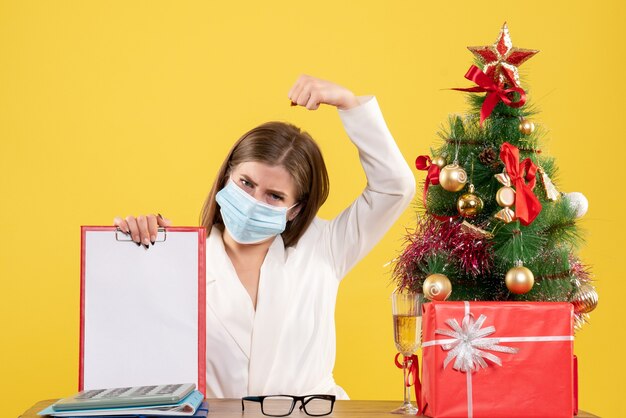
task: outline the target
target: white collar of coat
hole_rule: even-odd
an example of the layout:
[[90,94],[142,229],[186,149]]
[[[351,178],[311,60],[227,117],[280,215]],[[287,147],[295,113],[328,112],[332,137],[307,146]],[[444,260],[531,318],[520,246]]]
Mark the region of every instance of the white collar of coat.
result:
[[[207,263],[206,280],[207,284],[219,279],[225,271],[229,271],[233,269],[232,264],[229,259],[224,246],[222,235],[223,233],[220,228],[214,225],[207,239],[207,243],[206,248],[208,265]],[[282,236],[278,234],[272,243],[269,249],[264,262],[264,266],[268,263],[278,263],[282,266],[285,262],[286,253]]]
[[[269,249],[261,268],[256,311],[254,311],[249,295],[241,283],[225,250],[222,238],[222,232],[214,226],[207,240],[207,291],[206,295],[208,308],[212,310],[221,323],[250,361],[249,375],[250,387],[259,390],[267,380],[268,367],[274,364],[277,351],[275,345],[279,343],[285,317],[285,311],[290,301],[291,286],[285,273],[285,251],[282,236],[277,236]],[[207,333],[212,332],[207,328]]]

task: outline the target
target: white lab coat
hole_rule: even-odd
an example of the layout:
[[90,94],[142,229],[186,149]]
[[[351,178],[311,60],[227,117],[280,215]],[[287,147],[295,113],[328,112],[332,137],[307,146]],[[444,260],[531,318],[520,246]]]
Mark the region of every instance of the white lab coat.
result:
[[347,395],[335,382],[332,375],[336,353],[336,342],[334,317],[337,291],[340,281],[357,262],[368,253],[394,223],[410,202],[415,192],[415,180],[387,127],[374,97],[361,97],[361,106],[338,112],[346,132],[358,149],[361,162],[367,177],[367,186],[359,197],[332,221],[316,218],[295,246],[286,248],[280,235],[275,239],[268,251],[260,271],[256,312],[247,292],[239,280],[224,247],[220,229],[214,226],[207,240],[206,287],[207,313],[206,324],[207,346],[206,373],[208,397],[239,398],[248,395],[286,394],[297,395],[327,393],[336,395],[340,399],[347,399]]

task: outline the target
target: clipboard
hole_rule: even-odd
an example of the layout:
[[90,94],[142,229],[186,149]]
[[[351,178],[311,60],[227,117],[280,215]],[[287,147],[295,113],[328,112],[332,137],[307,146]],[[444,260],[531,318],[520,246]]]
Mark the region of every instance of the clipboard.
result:
[[104,388],[194,382],[198,390],[206,396],[206,304],[205,253],[206,231],[201,227],[170,227],[159,230],[155,244],[147,249],[134,243],[129,236],[110,226],[81,226],[80,340],[79,373],[79,391]]

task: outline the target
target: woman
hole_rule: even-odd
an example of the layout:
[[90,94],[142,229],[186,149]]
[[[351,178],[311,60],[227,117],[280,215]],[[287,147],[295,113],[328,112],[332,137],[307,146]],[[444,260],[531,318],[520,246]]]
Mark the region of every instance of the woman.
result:
[[[334,381],[332,374],[336,353],[334,314],[338,284],[351,268],[373,248],[409,204],[415,192],[415,179],[387,128],[374,97],[357,97],[350,91],[333,83],[308,76],[301,76],[287,95],[293,103],[314,111],[322,104],[336,106],[346,132],[357,148],[367,179],[367,186],[356,200],[331,221],[319,219],[316,214],[328,195],[328,177],[320,150],[308,134],[289,124],[272,121],[251,130],[236,142],[219,171],[202,211],[202,225],[207,228],[207,397],[238,398],[248,395],[292,394],[301,395],[321,393],[335,394],[340,399],[347,399],[347,394]],[[168,220],[151,215],[115,219],[114,224],[147,247],[154,242],[158,226],[171,226]]]

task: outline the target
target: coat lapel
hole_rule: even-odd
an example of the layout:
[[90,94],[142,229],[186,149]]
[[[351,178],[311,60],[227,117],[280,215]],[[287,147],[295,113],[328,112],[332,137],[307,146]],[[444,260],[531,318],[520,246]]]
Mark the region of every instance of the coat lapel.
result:
[[265,394],[266,387],[271,380],[271,376],[276,375],[276,367],[280,368],[279,347],[286,311],[288,306],[291,289],[285,273],[285,250],[282,238],[278,235],[269,250],[261,268],[253,335],[249,371],[249,383],[248,392],[252,395],[258,395]]
[[[227,332],[235,341],[246,357],[250,358],[251,348],[251,339],[254,322],[255,313],[249,296],[238,278],[234,268],[227,255],[223,244],[221,231],[214,226],[207,241],[207,287],[206,292],[207,306],[215,315]],[[207,329],[207,334],[211,333],[211,329]]]

